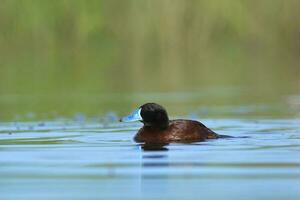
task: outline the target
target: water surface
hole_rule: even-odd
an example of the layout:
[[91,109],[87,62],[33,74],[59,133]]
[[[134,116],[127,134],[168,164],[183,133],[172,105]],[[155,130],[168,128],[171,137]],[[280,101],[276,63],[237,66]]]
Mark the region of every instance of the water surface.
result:
[[[137,123],[126,124],[117,122],[114,118],[105,121],[69,119],[60,119],[40,122],[8,122],[0,124],[0,192],[1,200],[12,199],[146,199],[193,199],[197,198],[216,199],[300,199],[300,119],[296,117],[262,117],[256,118],[210,117],[198,118],[196,112],[184,117],[199,119],[218,133],[238,137],[188,144],[173,144],[160,151],[145,151],[131,139],[141,125]],[[228,106],[223,109],[238,112],[252,108]]]

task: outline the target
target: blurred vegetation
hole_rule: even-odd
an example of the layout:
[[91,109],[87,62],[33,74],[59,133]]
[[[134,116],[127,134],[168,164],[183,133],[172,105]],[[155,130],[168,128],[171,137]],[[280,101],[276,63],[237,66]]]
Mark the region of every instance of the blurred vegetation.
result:
[[78,111],[96,114],[98,110],[121,109],[124,104],[130,105],[132,101],[152,101],[153,95],[148,98],[139,98],[131,94],[154,92],[190,92],[198,95],[213,88],[236,88],[241,93],[224,98],[208,96],[207,102],[234,103],[242,99],[249,103],[254,99],[268,99],[299,91],[300,57],[300,17],[299,12],[300,0],[224,0],[220,1],[200,0],[121,0],[1,0],[0,9],[0,118],[22,112],[36,112],[40,113],[55,112],[62,114],[68,114]]

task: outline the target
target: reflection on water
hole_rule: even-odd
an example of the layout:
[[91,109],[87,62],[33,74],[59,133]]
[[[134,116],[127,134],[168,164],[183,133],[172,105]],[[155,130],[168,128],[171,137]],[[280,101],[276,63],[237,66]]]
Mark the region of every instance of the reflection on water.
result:
[[165,199],[194,199],[200,197],[208,199],[214,198],[223,199],[233,198],[238,199],[253,199],[253,195],[258,199],[300,199],[300,159],[299,155],[300,147],[300,119],[286,118],[279,118],[240,119],[232,118],[207,118],[200,120],[220,134],[231,135],[238,138],[227,138],[189,144],[170,144],[160,149],[146,147],[135,143],[132,139],[140,123],[126,124],[116,122],[112,119],[102,124],[98,121],[57,119],[52,121],[36,122],[1,123],[0,128],[0,193],[1,199],[38,199],[47,197],[47,199],[67,198],[76,199],[97,199],[101,198],[108,199],[152,199],[158,197]]

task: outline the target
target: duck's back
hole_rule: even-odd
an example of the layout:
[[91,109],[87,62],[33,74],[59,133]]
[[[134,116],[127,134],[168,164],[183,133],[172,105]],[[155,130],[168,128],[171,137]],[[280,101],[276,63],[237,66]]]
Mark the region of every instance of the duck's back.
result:
[[156,130],[145,126],[140,129],[134,139],[138,142],[159,143],[182,142],[190,142],[203,141],[206,139],[213,139],[218,137],[218,135],[214,132],[201,123],[197,121],[189,120],[177,119],[179,120],[171,120],[167,129],[163,130]]

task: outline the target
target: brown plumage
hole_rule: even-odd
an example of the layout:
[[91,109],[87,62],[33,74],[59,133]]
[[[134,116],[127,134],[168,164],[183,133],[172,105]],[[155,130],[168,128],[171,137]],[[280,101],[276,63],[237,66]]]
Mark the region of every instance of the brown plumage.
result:
[[218,134],[217,134],[198,121],[178,119],[179,120],[170,120],[169,125],[166,129],[156,129],[151,127],[143,126],[138,132],[133,139],[137,142],[146,143],[160,143],[183,142],[192,142],[203,141],[207,139],[214,139],[218,138]]

